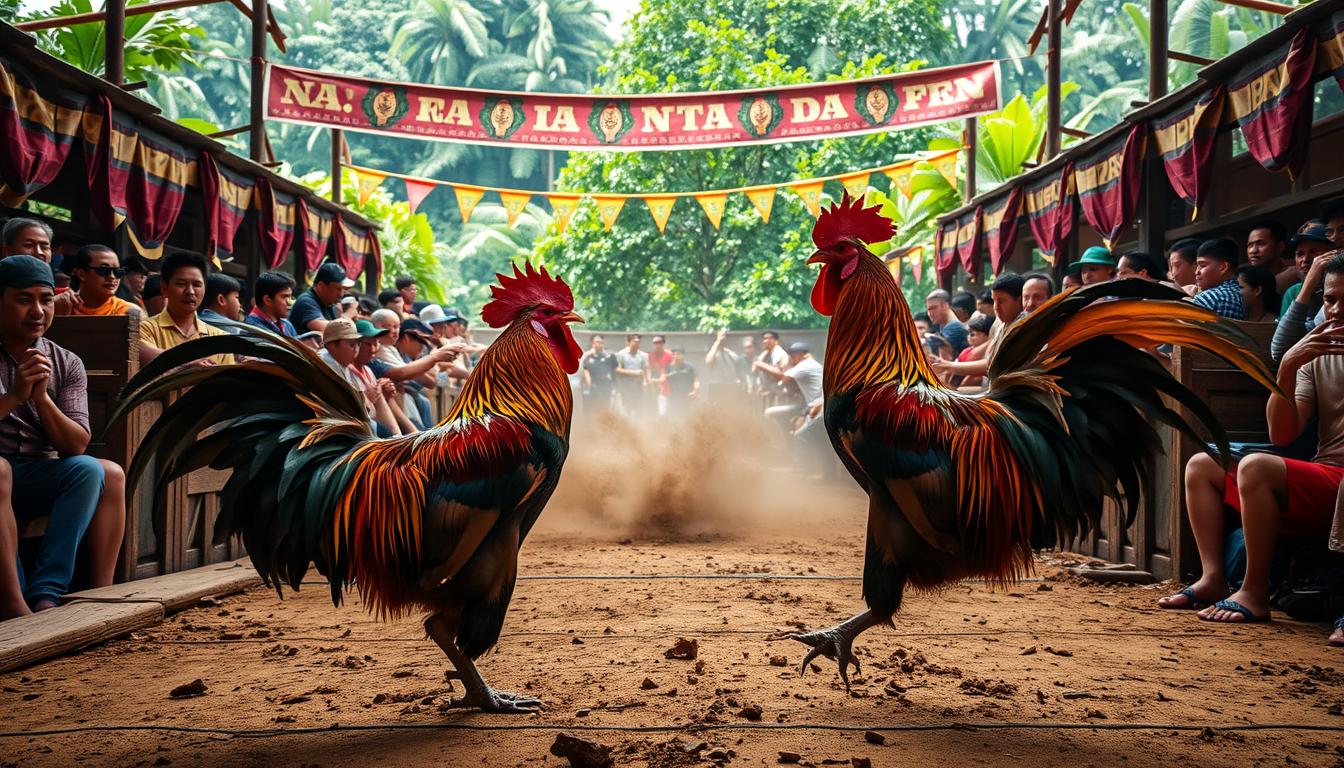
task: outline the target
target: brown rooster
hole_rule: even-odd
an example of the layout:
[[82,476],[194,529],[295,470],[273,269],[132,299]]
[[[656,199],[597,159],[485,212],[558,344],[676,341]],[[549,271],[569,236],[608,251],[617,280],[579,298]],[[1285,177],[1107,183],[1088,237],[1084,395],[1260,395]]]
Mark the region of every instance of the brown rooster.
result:
[[[482,314],[487,324],[505,329],[483,355],[450,412],[439,425],[415,435],[383,440],[374,437],[361,397],[304,345],[251,326],[237,325],[240,334],[201,338],[165,352],[127,384],[118,414],[166,393],[190,387],[153,425],[132,462],[129,487],[151,466],[160,492],[169,481],[206,466],[231,470],[214,533],[217,542],[240,533],[259,574],[278,590],[284,581],[297,590],[311,563],[327,578],[335,605],[354,583],[369,609],[384,617],[428,610],[425,629],[450,660],[466,689],[465,703],[492,712],[531,712],[539,700],[492,690],[472,662],[497,642],[515,583],[518,549],[556,486],[568,449],[572,401],[566,374],[576,372],[581,352],[567,325],[580,321],[565,283],[529,266],[500,280]],[[181,366],[223,352],[249,360],[239,365],[187,368]]]
[[1184,406],[1209,430],[1225,453],[1226,437],[1210,411],[1142,348],[1168,343],[1203,349],[1229,361],[1273,391],[1276,387],[1263,362],[1248,348],[1249,339],[1231,324],[1182,299],[1180,292],[1137,279],[1108,282],[1061,294],[1009,328],[989,368],[990,388],[982,395],[966,395],[944,387],[928,364],[907,303],[888,269],[864,244],[888,241],[895,233],[890,221],[848,197],[822,214],[812,232],[817,251],[809,261],[822,266],[810,300],[818,312],[832,317],[824,364],[825,425],[841,461],[870,498],[862,595],[869,609],[833,628],[792,636],[810,647],[801,670],[820,654],[835,659],[848,689],[853,639],[875,625],[892,623],[907,586],[930,589],[972,576],[1005,583],[1030,571],[1033,549],[1061,545],[1099,523],[1104,497],[1124,498],[1131,520],[1162,445],[1152,421],[1165,422],[1195,437],[1193,428],[1163,401],[1163,394]]

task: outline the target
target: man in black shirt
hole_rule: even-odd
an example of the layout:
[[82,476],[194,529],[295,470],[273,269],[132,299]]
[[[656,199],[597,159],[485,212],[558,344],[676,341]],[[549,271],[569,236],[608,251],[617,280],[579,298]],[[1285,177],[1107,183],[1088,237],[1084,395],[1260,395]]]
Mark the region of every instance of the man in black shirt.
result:
[[582,382],[585,399],[585,413],[596,413],[610,409],[613,397],[616,362],[615,355],[605,350],[605,341],[602,335],[593,335],[591,348],[581,359]]
[[314,277],[312,286],[295,300],[290,312],[289,319],[299,334],[309,331],[321,332],[328,322],[340,316],[339,304],[345,289],[355,286],[355,281],[348,278],[343,267],[333,262],[328,262],[321,265]]

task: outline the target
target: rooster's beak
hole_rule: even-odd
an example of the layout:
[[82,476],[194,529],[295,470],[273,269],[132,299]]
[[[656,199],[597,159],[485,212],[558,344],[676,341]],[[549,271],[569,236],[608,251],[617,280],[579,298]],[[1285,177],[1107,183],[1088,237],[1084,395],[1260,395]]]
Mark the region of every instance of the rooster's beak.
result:
[[570,323],[577,323],[582,324],[586,321],[581,316],[574,312],[568,312],[560,318],[561,322],[569,324]]
[[818,250],[805,262],[810,265],[811,264],[824,263],[825,259],[824,252],[819,250]]

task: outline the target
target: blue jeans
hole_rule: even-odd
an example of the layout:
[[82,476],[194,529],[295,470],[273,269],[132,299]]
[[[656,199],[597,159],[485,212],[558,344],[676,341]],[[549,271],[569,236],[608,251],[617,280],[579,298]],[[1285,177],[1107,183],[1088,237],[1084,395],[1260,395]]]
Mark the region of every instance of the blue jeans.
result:
[[11,499],[16,519],[21,520],[44,516],[49,517],[37,557],[27,579],[22,564],[18,563],[18,575],[25,597],[30,605],[42,600],[56,601],[69,590],[80,542],[93,516],[104,485],[104,469],[92,456],[81,455],[52,460],[10,460],[13,480]]

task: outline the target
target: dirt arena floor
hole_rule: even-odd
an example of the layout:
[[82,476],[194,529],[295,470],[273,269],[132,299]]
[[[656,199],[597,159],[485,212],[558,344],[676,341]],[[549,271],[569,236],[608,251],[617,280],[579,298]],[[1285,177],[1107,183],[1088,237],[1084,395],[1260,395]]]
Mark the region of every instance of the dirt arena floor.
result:
[[[732,450],[689,463],[616,436],[608,446],[636,469],[603,485],[580,462],[523,549],[520,580],[500,645],[479,666],[495,687],[538,695],[545,711],[527,716],[484,715],[450,707],[457,689],[443,677],[448,665],[414,619],[383,625],[364,613],[355,594],[338,610],[318,582],[283,599],[262,588],[185,611],[154,629],[0,677],[0,764],[31,766],[567,766],[548,751],[561,734],[610,746],[613,764],[673,768],[696,765],[1051,766],[1344,766],[1344,653],[1323,644],[1328,627],[1286,621],[1243,627],[1205,625],[1189,613],[1159,611],[1153,603],[1165,587],[1101,586],[1064,575],[1067,557],[1043,561],[1034,577],[1004,591],[973,582],[910,598],[894,629],[871,630],[856,644],[864,669],[847,696],[829,660],[799,678],[803,645],[780,636],[789,631],[832,625],[862,608],[860,574],[865,499],[850,487],[766,475],[746,481]],[[696,659],[665,658],[679,638],[696,642]],[[637,464],[680,460],[666,475],[650,476]],[[685,508],[708,509],[711,517],[666,518]],[[170,692],[199,680],[198,695],[175,699]]]

